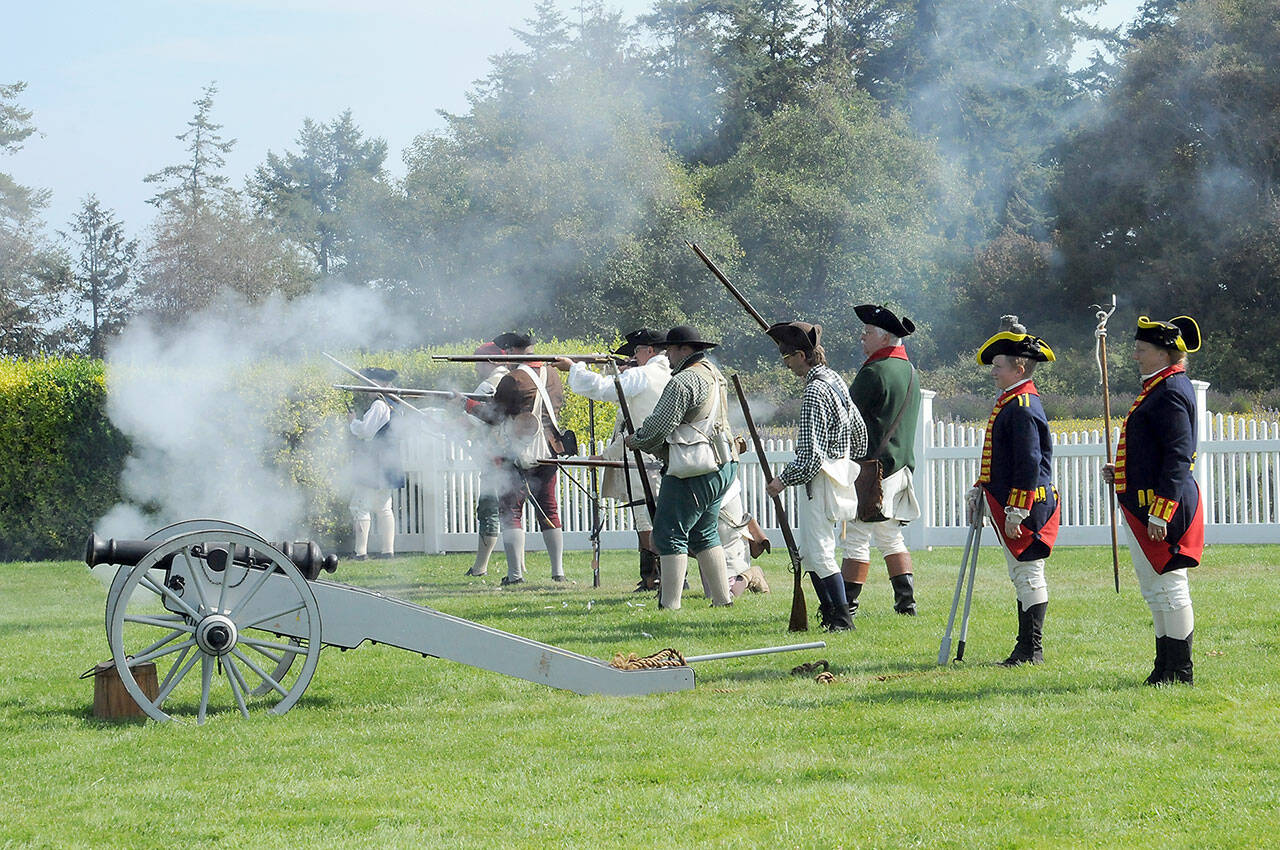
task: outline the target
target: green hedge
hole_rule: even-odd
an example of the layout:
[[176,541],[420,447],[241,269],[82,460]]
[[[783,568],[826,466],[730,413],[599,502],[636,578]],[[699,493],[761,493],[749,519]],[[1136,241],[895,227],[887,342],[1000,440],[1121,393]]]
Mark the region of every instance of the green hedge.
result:
[[109,422],[105,413],[105,385],[102,362],[81,358],[52,358],[36,360],[0,360],[0,561],[62,559],[80,555],[87,529],[119,499],[118,483],[129,443]]

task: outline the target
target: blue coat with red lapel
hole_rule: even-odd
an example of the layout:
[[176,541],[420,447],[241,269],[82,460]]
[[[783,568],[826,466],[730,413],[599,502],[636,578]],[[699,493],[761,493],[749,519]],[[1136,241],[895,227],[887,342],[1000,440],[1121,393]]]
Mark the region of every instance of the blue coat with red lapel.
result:
[[1046,416],[1034,383],[1027,381],[1003,393],[998,399],[988,422],[979,481],[994,517],[1002,521],[1006,505],[1026,509],[1031,513],[1021,524],[1021,534],[1015,539],[1007,538],[1002,522],[995,523],[998,536],[1018,561],[1030,561],[1048,557],[1058,534],[1060,509],[1057,494],[1052,483],[1052,445]]

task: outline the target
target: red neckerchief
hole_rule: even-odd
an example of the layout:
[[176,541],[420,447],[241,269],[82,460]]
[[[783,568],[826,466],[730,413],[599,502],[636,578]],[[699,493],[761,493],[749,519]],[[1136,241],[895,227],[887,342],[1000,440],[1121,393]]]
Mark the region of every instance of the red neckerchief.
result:
[[992,432],[995,420],[1005,405],[1011,400],[1020,395],[1029,394],[1038,396],[1038,392],[1032,380],[1028,380],[1008,390],[999,396],[994,405],[986,426],[981,461],[980,473],[977,484],[989,483],[991,479],[992,451]]
[[1170,376],[1187,371],[1182,364],[1172,364],[1144,381],[1142,390],[1134,400],[1123,422],[1117,447],[1115,466],[1115,488],[1117,493],[1126,493],[1126,445],[1127,427],[1129,419],[1135,410],[1143,403],[1150,393],[1154,389]]
[[899,345],[897,346],[891,346],[880,349],[868,356],[864,364],[869,364],[876,361],[891,358],[895,359],[908,360],[904,346]]

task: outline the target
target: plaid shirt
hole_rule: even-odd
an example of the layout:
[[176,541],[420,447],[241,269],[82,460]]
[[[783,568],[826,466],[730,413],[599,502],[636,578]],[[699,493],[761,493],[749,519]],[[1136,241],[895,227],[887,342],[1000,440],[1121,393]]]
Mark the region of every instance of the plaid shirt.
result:
[[675,368],[654,410],[642,424],[637,424],[633,442],[636,447],[665,460],[667,456],[666,439],[685,419],[689,412],[698,409],[708,398],[712,386],[701,371],[688,368],[703,357],[696,353]]
[[801,415],[796,444],[796,458],[783,469],[779,476],[783,483],[789,486],[805,484],[817,475],[824,460],[846,457],[861,458],[867,451],[867,433],[864,421],[852,402],[841,378],[827,366],[817,365],[808,372],[802,402]]

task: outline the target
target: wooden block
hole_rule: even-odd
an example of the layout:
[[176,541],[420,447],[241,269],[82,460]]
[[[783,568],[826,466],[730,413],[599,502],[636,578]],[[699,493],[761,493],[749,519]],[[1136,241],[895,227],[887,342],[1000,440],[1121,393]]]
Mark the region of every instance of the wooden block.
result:
[[[95,717],[106,719],[117,719],[143,717],[147,716],[125,688],[113,662],[105,662],[97,665],[94,671],[94,694],[93,713]],[[158,694],[158,682],[155,663],[145,662],[132,668],[134,677],[145,695],[154,701]]]

